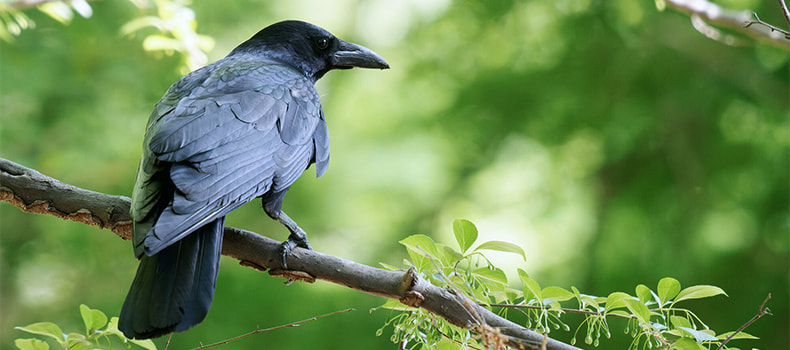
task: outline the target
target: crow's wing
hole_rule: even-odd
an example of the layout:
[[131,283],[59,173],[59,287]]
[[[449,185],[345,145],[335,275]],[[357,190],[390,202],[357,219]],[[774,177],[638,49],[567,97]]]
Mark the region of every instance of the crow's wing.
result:
[[318,95],[311,81],[295,70],[282,64],[225,59],[186,76],[169,90],[154,110],[146,133],[144,154],[140,165],[132,204],[135,223],[134,241],[136,254],[154,254],[191,233],[196,229],[221,217],[249,201],[270,191],[286,190],[312,162],[317,162],[317,176],[324,173],[328,160],[328,134]]

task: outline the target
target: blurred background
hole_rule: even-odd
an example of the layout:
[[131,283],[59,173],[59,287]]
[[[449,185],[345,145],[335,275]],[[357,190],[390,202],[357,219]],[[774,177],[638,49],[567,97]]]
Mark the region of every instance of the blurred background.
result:
[[[207,61],[216,61],[260,29],[282,19],[300,19],[322,26],[342,39],[367,46],[386,58],[393,69],[332,72],[318,83],[330,130],[332,147],[329,171],[319,180],[311,168],[289,191],[283,207],[307,232],[315,250],[366,264],[400,265],[407,254],[397,241],[417,232],[452,245],[452,219],[465,218],[477,224],[482,239],[515,242],[527,251],[527,262],[507,254],[488,254],[507,272],[521,267],[544,286],[555,285],[597,295],[633,290],[640,282],[654,289],[660,277],[672,276],[686,286],[702,284],[718,285],[730,295],[685,303],[718,333],[736,329],[752,317],[769,292],[772,313],[745,330],[762,339],[728,344],[740,348],[789,349],[790,203],[790,76],[787,53],[746,39],[747,46],[728,46],[705,37],[693,28],[687,15],[671,11],[659,12],[653,1],[454,1],[319,0],[249,1],[203,1],[192,3],[198,32],[215,40]],[[36,10],[24,11],[37,25],[0,44],[0,155],[80,188],[130,197],[146,121],[154,104],[184,70],[183,55],[143,50],[144,37],[158,32],[148,27],[122,36],[123,25],[157,10],[139,8],[129,1],[91,1],[92,17],[76,16],[67,26]],[[130,244],[108,231],[43,215],[28,214],[0,202],[0,348],[13,348],[13,339],[28,335],[12,328],[44,320],[58,323],[68,333],[84,329],[78,310],[81,303],[117,316],[137,266]],[[236,349],[283,348],[392,349],[391,328],[376,336],[388,312],[367,312],[385,300],[327,283],[283,285],[283,280],[238,265],[236,260],[223,257],[214,304],[204,323],[172,338],[171,349],[187,348],[349,307],[358,311],[243,339],[227,347]],[[256,201],[227,216],[227,223],[283,241],[287,231],[265,215]],[[718,3],[731,9],[754,9],[764,21],[787,28],[776,1],[724,0]],[[601,342],[602,349],[625,349],[632,338],[622,333],[626,324],[613,320],[613,338]],[[559,330],[550,335],[567,342],[573,334]]]

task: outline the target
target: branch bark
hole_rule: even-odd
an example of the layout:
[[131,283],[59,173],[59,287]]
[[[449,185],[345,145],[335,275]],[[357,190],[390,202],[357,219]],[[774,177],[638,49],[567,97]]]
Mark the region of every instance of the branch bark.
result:
[[[699,29],[698,21],[704,21],[705,23],[733,30],[741,33],[759,41],[767,43],[783,50],[790,51],[790,39],[783,30],[776,30],[776,27],[764,25],[760,26],[750,25],[756,23],[765,24],[761,21],[752,21],[752,16],[753,12],[747,10],[739,11],[727,9],[705,0],[665,0],[667,7],[677,11],[682,12],[690,16],[695,27]],[[711,37],[709,31],[700,31],[707,36]],[[720,40],[714,35],[713,39]],[[727,36],[720,33],[718,34],[722,36]]]
[[[310,282],[319,279],[341,285],[370,294],[399,300],[410,306],[420,307],[458,326],[478,332],[489,332],[492,327],[497,329],[509,346],[519,349],[540,349],[557,350],[581,350],[576,347],[544,336],[505,319],[478,305],[464,296],[451,290],[438,287],[420,278],[412,271],[401,272],[384,270],[310,250],[297,248],[287,257],[288,271],[281,270],[279,242],[252,232],[226,226],[222,254],[239,260],[242,265],[265,271],[274,276]],[[109,229],[119,236],[127,240],[131,239],[132,226],[129,214],[130,201],[128,197],[109,195],[77,188],[10,161],[0,158],[0,200],[10,203],[26,212],[53,215],[65,219]]]

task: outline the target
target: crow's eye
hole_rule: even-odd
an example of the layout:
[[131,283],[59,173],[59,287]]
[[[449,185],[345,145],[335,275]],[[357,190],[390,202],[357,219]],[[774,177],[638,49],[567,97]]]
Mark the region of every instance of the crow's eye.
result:
[[319,49],[326,49],[328,46],[329,42],[327,38],[320,38],[316,40],[316,44]]

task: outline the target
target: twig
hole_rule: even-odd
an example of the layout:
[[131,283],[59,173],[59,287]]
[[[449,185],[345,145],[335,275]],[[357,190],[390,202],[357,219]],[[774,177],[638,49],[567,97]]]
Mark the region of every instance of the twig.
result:
[[719,346],[716,350],[722,350],[726,344],[737,334],[741,332],[750,325],[762,317],[767,314],[772,315],[769,309],[765,307],[766,304],[771,297],[771,293],[770,292],[761,305],[759,309],[757,314],[751,319],[734,332],[727,337]]
[[348,308],[350,309],[341,310],[313,317],[299,321],[288,324],[282,325],[277,326],[264,329],[257,329],[248,333],[232,338],[218,342],[206,345],[200,346],[191,350],[200,350],[212,347],[229,343],[252,335],[256,334],[270,331],[290,327],[296,327],[304,323],[326,317],[356,310],[352,308]]
[[737,11],[725,8],[706,0],[666,0],[666,6],[672,9],[686,14],[692,17],[696,17],[700,20],[715,26],[731,29],[737,31],[754,39],[767,43],[784,50],[790,51],[790,38],[776,34],[782,32],[771,29],[771,27],[753,26],[747,24],[751,21],[751,11]]
[[768,28],[773,32],[775,31],[783,34],[785,38],[786,39],[790,39],[790,32],[772,25],[761,20],[756,13],[753,12],[753,15],[756,20],[757,21],[748,21],[744,26],[744,28],[748,28],[752,25],[755,24],[759,24],[764,26]]
[[782,8],[784,16],[789,26],[790,26],[790,11],[784,1],[785,0],[778,0],[779,3],[781,8]]
[[173,334],[174,333],[169,333],[164,346],[164,350],[167,350],[171,341]]

